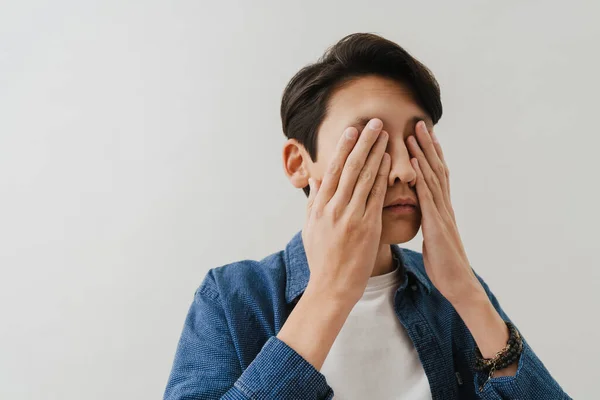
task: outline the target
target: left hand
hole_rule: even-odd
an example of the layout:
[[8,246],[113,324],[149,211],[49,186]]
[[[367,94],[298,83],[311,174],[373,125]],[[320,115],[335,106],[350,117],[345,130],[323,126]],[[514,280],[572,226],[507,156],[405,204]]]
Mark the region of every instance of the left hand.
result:
[[[465,323],[485,357],[492,357],[508,341],[508,331],[504,322],[490,301],[484,289],[471,268],[458,231],[452,206],[450,201],[449,172],[441,147],[434,133],[429,133],[421,120],[416,127],[416,135],[418,142],[413,135],[407,139],[412,164],[417,174],[416,183],[417,193],[421,208],[423,236],[423,258],[426,271],[433,284],[453,306]],[[515,375],[517,368],[517,362],[509,367],[498,371],[496,376]]]
[[444,297],[453,305],[469,298],[473,295],[480,295],[483,289],[471,268],[458,231],[453,210],[450,199],[449,170],[445,161],[441,146],[434,133],[429,133],[424,122],[420,121],[416,126],[416,137],[411,135],[407,138],[408,148],[412,156],[411,163],[417,174],[416,187],[422,215],[423,244],[422,251],[425,269],[431,281]]

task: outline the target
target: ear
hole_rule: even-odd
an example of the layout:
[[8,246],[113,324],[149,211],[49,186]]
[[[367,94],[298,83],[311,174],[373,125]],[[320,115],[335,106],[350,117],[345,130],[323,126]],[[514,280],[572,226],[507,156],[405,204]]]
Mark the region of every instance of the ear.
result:
[[284,172],[294,187],[299,188],[303,188],[309,185],[308,180],[310,176],[309,168],[312,163],[311,157],[303,146],[295,139],[289,139],[284,143],[282,157]]

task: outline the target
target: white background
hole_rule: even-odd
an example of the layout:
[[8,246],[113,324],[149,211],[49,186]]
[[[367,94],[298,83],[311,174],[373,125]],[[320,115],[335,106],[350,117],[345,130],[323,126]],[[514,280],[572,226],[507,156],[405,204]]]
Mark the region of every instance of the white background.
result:
[[[483,276],[551,373],[572,397],[590,399],[597,395],[599,307],[598,228],[600,223],[597,155],[600,142],[597,125],[600,85],[598,2],[439,2],[363,1],[333,2],[78,1],[1,1],[0,25],[0,399],[156,399],[162,396],[183,322],[194,293],[209,268],[246,258],[259,259],[281,249],[303,225],[305,196],[286,181],[281,165],[282,134],[279,113],[281,91],[294,73],[346,34],[359,31],[376,32],[399,43],[433,71],[441,85],[444,114],[436,129],[450,165],[453,202],[470,263]],[[421,235],[402,246],[421,251]]]

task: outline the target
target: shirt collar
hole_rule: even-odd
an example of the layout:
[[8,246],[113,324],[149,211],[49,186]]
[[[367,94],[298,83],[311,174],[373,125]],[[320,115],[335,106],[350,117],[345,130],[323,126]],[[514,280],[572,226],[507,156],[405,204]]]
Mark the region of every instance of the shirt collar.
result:
[[[303,231],[298,231],[287,245],[284,253],[284,258],[286,266],[286,274],[287,278],[286,285],[286,302],[291,303],[305,290],[309,280],[310,272],[301,234]],[[428,294],[431,292],[431,284],[428,279],[424,276],[424,272],[416,265],[417,261],[407,252],[411,251],[400,247],[396,244],[391,244],[392,253],[401,260],[404,270],[414,276],[419,283],[425,288]]]

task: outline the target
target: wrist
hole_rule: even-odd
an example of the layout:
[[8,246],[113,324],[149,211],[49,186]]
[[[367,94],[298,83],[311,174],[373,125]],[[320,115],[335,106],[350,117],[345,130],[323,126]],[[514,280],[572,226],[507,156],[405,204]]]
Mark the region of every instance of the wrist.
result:
[[314,300],[314,304],[319,304],[323,307],[325,312],[343,313],[345,312],[349,313],[358,300],[357,296],[351,291],[339,293],[331,289],[331,286],[316,281],[310,280],[302,297],[308,297]]
[[319,371],[329,351],[347,318],[354,304],[344,299],[333,296],[324,287],[309,284],[279,332],[276,336],[293,349]]
[[467,274],[461,278],[457,278],[449,285],[445,285],[448,287],[440,287],[439,289],[443,296],[452,304],[455,309],[462,308],[467,308],[471,307],[475,304],[481,304],[488,298],[484,288],[483,287],[477,277],[472,274]]
[[472,333],[478,327],[488,325],[490,321],[494,321],[497,325],[502,320],[485,292],[483,288],[480,290],[475,290],[465,295],[455,299],[451,303],[456,311]]
[[492,357],[494,354],[505,346],[509,337],[509,332],[506,324],[489,299],[484,291],[481,293],[465,298],[453,305],[470,332],[478,346],[483,356],[487,358]]

